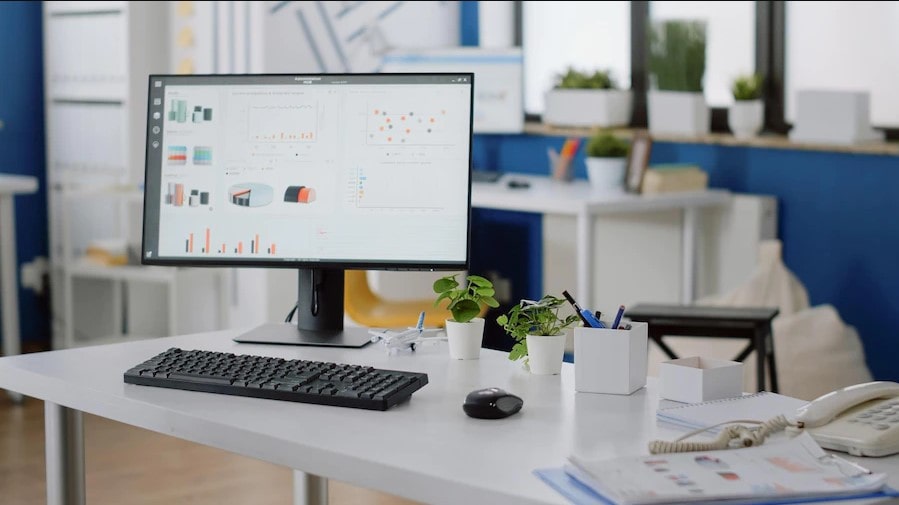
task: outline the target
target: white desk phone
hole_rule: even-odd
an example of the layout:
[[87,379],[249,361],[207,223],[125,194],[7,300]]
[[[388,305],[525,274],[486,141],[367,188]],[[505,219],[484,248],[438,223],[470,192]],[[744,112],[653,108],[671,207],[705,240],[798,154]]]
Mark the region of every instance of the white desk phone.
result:
[[883,456],[899,453],[899,384],[892,382],[876,381],[846,387],[824,395],[811,402],[798,410],[795,419],[823,448],[846,452],[858,456]]
[[[893,382],[875,381],[849,386],[823,395],[798,409],[793,416],[781,415],[766,421],[748,420],[737,420],[729,421],[714,441],[684,441],[689,437],[720,425],[710,426],[687,434],[672,442],[662,441],[651,441],[649,447],[652,454],[715,450],[760,445],[768,435],[783,430],[794,433],[805,431],[823,448],[844,452],[857,456],[884,456],[899,453],[899,384]],[[744,425],[757,423],[758,427],[750,428]]]

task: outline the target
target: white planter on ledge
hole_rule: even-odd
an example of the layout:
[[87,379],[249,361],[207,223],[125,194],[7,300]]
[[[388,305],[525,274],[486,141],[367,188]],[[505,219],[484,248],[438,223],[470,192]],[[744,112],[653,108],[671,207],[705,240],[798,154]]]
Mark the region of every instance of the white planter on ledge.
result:
[[736,138],[742,139],[751,138],[757,136],[761,130],[763,125],[763,113],[764,115],[763,102],[760,100],[737,100],[730,108],[728,112],[728,124],[730,129]]
[[632,110],[632,94],[631,90],[597,89],[552,89],[546,93],[543,120],[545,124],[564,126],[607,127],[625,126],[630,123]]
[[654,135],[673,135],[689,137],[695,137],[708,135],[710,126],[710,112],[702,93],[669,91],[651,90],[648,94],[648,120],[650,133]]

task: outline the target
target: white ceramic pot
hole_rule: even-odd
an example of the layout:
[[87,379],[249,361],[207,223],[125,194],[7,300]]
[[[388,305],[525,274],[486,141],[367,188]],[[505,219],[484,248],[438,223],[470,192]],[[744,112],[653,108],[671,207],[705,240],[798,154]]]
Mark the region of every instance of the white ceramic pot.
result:
[[736,101],[731,106],[728,113],[728,124],[735,137],[741,139],[754,137],[761,131],[763,124],[763,102],[760,100],[743,100]]
[[567,89],[552,89],[545,94],[545,107],[542,119],[545,124],[567,126],[592,126],[605,127],[624,126],[629,124],[631,119],[633,98],[630,90]]
[[545,336],[527,335],[526,340],[528,351],[528,365],[531,373],[537,375],[553,375],[560,374],[563,361],[566,339],[566,333],[561,335],[553,336]]
[[710,127],[710,113],[702,93],[652,90],[648,92],[648,115],[649,129],[652,134],[674,135],[692,137],[707,135]]
[[605,158],[587,157],[585,161],[587,170],[588,179],[594,189],[606,191],[620,191],[624,189],[624,184],[626,168],[626,158]]
[[475,318],[468,322],[461,323],[451,320],[445,320],[445,326],[449,347],[449,355],[451,359],[464,360],[479,359],[479,355],[482,343],[484,330],[484,318]]

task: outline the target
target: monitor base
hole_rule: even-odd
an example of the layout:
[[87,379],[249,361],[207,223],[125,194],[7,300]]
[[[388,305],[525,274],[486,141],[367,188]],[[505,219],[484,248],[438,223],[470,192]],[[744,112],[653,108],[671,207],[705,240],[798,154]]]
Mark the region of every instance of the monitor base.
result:
[[252,343],[328,347],[360,348],[371,342],[371,336],[366,328],[351,327],[338,330],[300,330],[295,323],[274,323],[260,326],[236,337],[232,340],[241,343]]

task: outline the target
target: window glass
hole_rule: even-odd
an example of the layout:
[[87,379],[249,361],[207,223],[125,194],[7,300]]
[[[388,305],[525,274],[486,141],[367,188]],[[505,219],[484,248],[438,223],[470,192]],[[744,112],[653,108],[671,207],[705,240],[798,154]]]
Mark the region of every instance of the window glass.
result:
[[796,112],[796,91],[802,89],[825,89],[869,92],[871,121],[874,126],[887,127],[899,127],[899,58],[899,1],[881,2],[877,1],[859,2],[838,1],[832,2],[799,2],[791,1],[786,3],[785,69],[785,88],[786,122],[793,124]]
[[700,1],[651,1],[650,6],[650,21],[657,21],[677,19],[700,19],[706,21],[706,66],[703,83],[705,98],[710,107],[726,107],[734,101],[730,91],[731,83],[737,76],[755,72],[755,28],[756,24],[755,1],[716,2]]
[[591,73],[597,69],[609,70],[620,88],[629,89],[631,84],[630,45],[630,2],[622,1],[586,2],[564,1],[522,1],[525,102],[525,109],[527,113],[542,114],[544,107],[544,93],[554,85],[556,76],[563,73],[570,67]]

